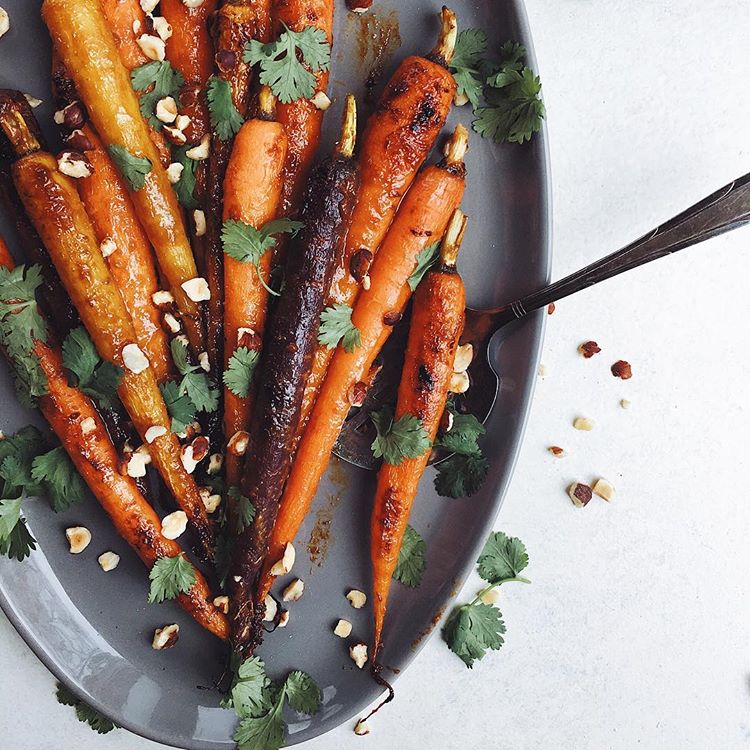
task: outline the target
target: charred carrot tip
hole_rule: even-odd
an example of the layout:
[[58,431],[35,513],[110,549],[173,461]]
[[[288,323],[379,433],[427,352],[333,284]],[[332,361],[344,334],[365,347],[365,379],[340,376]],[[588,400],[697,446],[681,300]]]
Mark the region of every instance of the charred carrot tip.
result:
[[452,61],[455,51],[458,33],[458,24],[456,14],[446,6],[443,6],[440,16],[441,18],[441,29],[437,44],[432,51],[432,56],[440,60],[444,61],[446,65]]
[[341,132],[341,136],[336,148],[337,153],[346,158],[352,158],[356,144],[357,130],[357,110],[356,99],[353,95],[349,94],[346,99]]
[[460,209],[456,209],[451,218],[445,235],[442,242],[440,255],[441,263],[447,266],[454,266],[463,240],[466,228],[468,222],[468,218]]
[[258,97],[258,103],[260,114],[266,117],[272,118],[275,116],[276,98],[272,92],[271,88],[264,84],[260,89]]
[[445,149],[445,159],[447,164],[459,164],[463,162],[466,153],[468,149],[468,140],[469,136],[468,131],[464,125],[458,124],[450,138],[446,144]]

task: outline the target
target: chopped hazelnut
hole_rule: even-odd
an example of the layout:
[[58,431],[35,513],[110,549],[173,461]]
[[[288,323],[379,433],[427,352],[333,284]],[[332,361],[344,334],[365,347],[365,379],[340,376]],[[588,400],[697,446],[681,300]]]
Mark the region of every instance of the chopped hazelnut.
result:
[[144,13],[148,14],[152,13],[159,3],[159,0],[140,0],[140,5]]
[[184,533],[187,528],[188,519],[186,514],[183,510],[178,510],[164,517],[161,522],[161,532],[164,537],[171,540],[175,540]]
[[444,433],[450,432],[453,427],[455,419],[454,414],[447,408],[443,413],[440,423],[440,430]]
[[621,398],[620,403],[621,408],[625,409],[629,409],[631,405],[631,401],[627,399],[622,399]]
[[84,131],[79,129],[75,129],[65,138],[65,142],[68,147],[74,151],[81,153],[93,150],[93,145],[91,141]]
[[286,575],[291,571],[295,562],[296,556],[295,548],[291,543],[287,543],[284,550],[282,558],[273,565],[270,571],[271,575],[275,576]]
[[282,628],[286,627],[288,625],[290,618],[290,614],[289,610],[282,610],[279,616],[277,627]]
[[493,588],[486,592],[481,595],[480,599],[484,604],[495,605],[499,603],[500,599],[500,592],[498,588]]
[[451,377],[449,385],[449,391],[455,394],[463,394],[470,388],[470,378],[466,372],[454,372]]
[[562,448],[558,446],[552,446],[548,448],[548,449],[551,454],[556,457],[559,458],[565,457],[567,455],[566,451]]
[[201,277],[197,277],[184,282],[183,282],[181,286],[190,300],[196,302],[206,301],[211,299],[211,293],[207,281]]
[[603,499],[610,503],[613,500],[615,491],[613,486],[607,479],[599,478],[593,486],[593,492]]
[[146,469],[147,461],[144,454],[135,452],[131,454],[127,463],[127,475],[134,478],[138,478],[146,476]]
[[578,350],[581,355],[585,358],[588,359],[592,357],[597,353],[601,352],[601,349],[595,341],[587,341],[579,345]]
[[210,151],[210,143],[211,139],[210,134],[206,134],[201,140],[198,145],[186,151],[186,156],[191,159],[196,160],[204,160],[208,158]]
[[176,120],[178,114],[176,100],[171,96],[167,96],[157,102],[155,113],[158,120],[163,123],[170,124]]
[[145,441],[149,444],[153,443],[156,439],[164,435],[168,432],[167,428],[161,425],[155,425],[148,428],[145,433],[144,437]]
[[28,93],[24,93],[24,97],[31,108],[36,108],[40,106],[44,101]]
[[142,456],[145,464],[147,465],[151,463],[152,459],[147,445],[142,444],[135,450],[134,454],[137,455]]
[[120,556],[113,552],[108,551],[101,554],[97,559],[100,566],[104,572],[109,572],[115,569],[119,564],[120,560]]
[[150,366],[149,360],[137,344],[131,343],[123,346],[122,353],[123,363],[126,369],[136,374],[143,372]]
[[227,448],[228,452],[235,456],[241,456],[245,454],[249,443],[249,433],[245,431],[237,431],[230,439],[227,444]]
[[80,422],[81,433],[84,435],[92,433],[96,430],[96,420],[92,417],[88,417],[84,419]]
[[[364,719],[359,719],[356,723],[354,729],[354,733],[358,736],[364,736],[369,735],[371,731],[369,726]],[[355,12],[363,13],[367,9],[355,9],[354,13]]]
[[208,472],[210,475],[214,475],[218,473],[221,469],[223,464],[223,455],[219,453],[214,453],[209,457]]
[[136,41],[146,57],[154,61],[164,61],[166,54],[166,48],[164,40],[157,36],[149,34],[143,34],[137,38]]
[[362,286],[365,291],[368,291],[371,287],[371,278],[369,273],[363,277],[362,282]]
[[179,624],[171,624],[155,630],[152,642],[152,648],[155,650],[163,650],[171,648],[178,642],[179,636]]
[[213,603],[215,607],[225,614],[228,614],[229,610],[229,597],[225,595],[214,597]]
[[276,616],[278,610],[278,606],[276,600],[269,594],[267,594],[264,601],[265,605],[265,610],[263,620],[265,622],[273,622]]
[[204,500],[204,505],[208,514],[210,514],[215,512],[221,504],[222,496],[219,494],[209,494]]
[[152,20],[153,29],[163,41],[167,41],[172,36],[173,32],[172,28],[166,18],[159,16],[154,16]]
[[471,343],[467,343],[458,347],[455,356],[453,368],[454,373],[465,373],[473,359],[473,347]]
[[179,114],[175,122],[175,127],[181,131],[185,131],[187,127],[191,124],[191,118],[184,114]]
[[106,258],[112,255],[117,249],[117,245],[112,238],[106,237],[100,244],[100,250],[103,257]]
[[285,602],[292,602],[297,601],[303,596],[305,585],[303,580],[298,578],[293,581],[283,590],[282,599]]
[[349,648],[350,657],[359,669],[362,669],[368,661],[368,648],[366,644],[362,643],[357,643]]
[[336,625],[333,630],[335,635],[341,638],[348,638],[352,631],[352,623],[348,621],[343,619],[339,619]]
[[352,607],[356,609],[360,609],[365,606],[367,599],[365,593],[359,590],[353,589],[348,592],[346,596]]
[[198,357],[198,361],[200,368],[206,372],[210,372],[210,364],[209,357],[207,352],[201,352]]
[[548,304],[547,311],[548,315],[552,315],[555,311],[556,307],[554,302]]
[[614,376],[626,380],[632,378],[632,370],[631,365],[626,361],[620,360],[611,365],[611,371]]
[[466,105],[469,101],[468,96],[464,93],[457,93],[454,97],[454,104],[459,107]]
[[195,229],[195,233],[197,237],[205,236],[207,228],[206,217],[204,210],[199,209],[195,209],[193,212],[193,217]]
[[568,493],[573,503],[577,507],[584,507],[589,503],[592,498],[592,489],[588,485],[574,481],[568,488]]
[[175,334],[179,333],[181,329],[181,324],[179,320],[170,312],[166,312],[163,317],[163,321],[164,325],[170,333]]
[[184,170],[184,164],[177,162],[172,162],[166,170],[167,176],[171,184],[176,184],[180,181],[182,174]]
[[193,457],[196,462],[200,462],[209,455],[210,443],[209,438],[205,436],[199,435],[192,440],[191,446],[193,450]]
[[324,111],[330,108],[331,104],[331,100],[324,91],[317,91],[310,101],[314,104],[317,109]]
[[10,27],[10,20],[7,11],[0,7],[0,38],[9,31]]
[[163,290],[159,290],[152,295],[152,302],[158,307],[166,307],[173,304],[174,300],[173,295],[169,291]]
[[192,474],[196,469],[198,462],[194,456],[193,445],[186,445],[182,447],[181,454],[181,461],[187,473]]
[[543,377],[544,377],[548,374],[548,370],[545,364],[541,363],[539,366],[538,371],[538,376]]
[[90,532],[86,527],[68,527],[65,532],[69,545],[69,549],[72,554],[78,554],[84,551],[91,541],[92,537]]
[[63,151],[58,158],[57,162],[59,171],[69,177],[76,179],[80,179],[89,177],[93,174],[94,169],[87,157],[81,153],[73,151]]
[[193,9],[202,6],[205,0],[182,0],[183,4],[186,8]]
[[170,142],[176,145],[183,145],[187,142],[187,138],[183,131],[177,127],[164,126],[163,131]]
[[351,406],[359,407],[363,405],[367,395],[367,385],[363,382],[357,382],[348,389],[347,396],[348,400]]
[[574,420],[573,425],[575,429],[583,431],[589,431],[593,430],[595,425],[594,421],[588,418],[579,417]]

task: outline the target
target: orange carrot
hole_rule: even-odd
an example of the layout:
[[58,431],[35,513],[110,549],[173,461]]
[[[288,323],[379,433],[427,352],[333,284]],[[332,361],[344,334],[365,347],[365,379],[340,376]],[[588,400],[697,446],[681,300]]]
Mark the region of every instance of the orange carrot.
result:
[[271,564],[280,558],[286,544],[292,542],[311,504],[321,478],[327,467],[333,447],[352,404],[358,401],[373,363],[392,331],[392,325],[384,321],[398,319],[403,313],[412,293],[408,280],[415,270],[418,254],[443,235],[453,213],[460,203],[464,192],[465,170],[463,163],[468,134],[464,126],[458,126],[448,145],[447,156],[440,165],[426,167],[407,195],[369,273],[370,288],[362,292],[352,314],[352,322],[360,331],[361,345],[348,352],[340,346],[335,351],[330,368],[301,440],[285,490],[279,515],[274,528],[261,589],[265,595],[272,582],[268,572]]
[[[287,138],[282,126],[274,120],[257,118],[246,122],[235,138],[233,151],[227,168],[224,186],[223,219],[240,221],[259,230],[276,216],[282,191],[282,172],[287,150]],[[257,266],[239,261],[227,255],[224,260],[225,307],[224,312],[225,366],[237,348],[244,347],[256,352],[260,348],[265,324],[268,299],[268,292],[261,279],[268,279],[273,254],[267,251],[261,258]],[[228,440],[239,431],[247,430],[253,394],[241,398],[226,387],[224,393],[224,432]],[[238,486],[241,476],[241,458],[229,451],[225,463],[227,487]],[[268,89],[264,86],[261,95],[261,115],[273,117],[273,98]]]
[[[117,531],[149,568],[161,557],[173,557],[183,553],[179,544],[162,536],[160,519],[141,494],[134,480],[119,471],[119,457],[93,402],[78,389],[70,386],[62,362],[62,355],[58,345],[51,340],[46,343],[36,342],[34,350],[47,381],[47,394],[39,398],[39,408],[92,492],[111,519]],[[203,575],[196,569],[196,582],[189,592],[179,596],[179,603],[199,624],[220,638],[227,639],[228,629],[226,618],[212,605],[209,587]],[[0,265],[13,269],[14,264],[7,247],[0,236]]]
[[[403,61],[389,82],[374,113],[369,120],[361,142],[360,163],[362,171],[362,181],[343,256],[336,269],[327,304],[353,305],[360,291],[363,279],[357,272],[359,268],[372,262],[395,216],[398,206],[435,142],[449,113],[457,86],[446,65],[452,58],[456,37],[456,17],[444,7],[441,36],[430,58],[410,57]],[[300,432],[304,427],[333,355],[332,351],[320,346],[316,351],[313,368],[308,383],[308,391],[300,425]]]
[[133,322],[138,343],[147,355],[159,384],[169,378],[172,370],[168,336],[161,325],[161,314],[152,297],[159,289],[152,247],[138,220],[123,180],[92,128],[87,125],[81,129],[93,147],[85,152],[94,169],[93,174],[76,182],[80,196],[90,219],[98,242],[103,250],[110,254],[106,255],[107,264]]
[[465,289],[455,265],[467,218],[458,210],[452,220],[442,247],[439,264],[427,273],[415,294],[409,337],[394,418],[394,422],[406,416],[417,417],[429,441],[429,445],[420,456],[404,459],[397,465],[384,462],[379,472],[371,525],[371,556],[373,571],[374,641],[371,657],[375,662],[382,645],[382,634],[389,590],[418,486],[426,468],[445,407],[457,349],[465,319]]

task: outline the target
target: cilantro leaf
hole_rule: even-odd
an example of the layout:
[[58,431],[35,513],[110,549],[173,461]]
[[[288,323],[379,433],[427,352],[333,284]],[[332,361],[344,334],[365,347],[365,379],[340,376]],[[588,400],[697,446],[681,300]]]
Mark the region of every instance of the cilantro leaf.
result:
[[[218,408],[219,398],[219,391],[212,383],[208,374],[199,366],[190,364],[187,345],[178,338],[174,338],[170,345],[173,360],[178,371],[183,376],[177,389],[180,395],[186,395],[194,408],[194,412],[213,412]],[[170,398],[174,393],[170,392]]]
[[172,381],[168,381],[160,385],[160,389],[172,421],[171,428],[174,433],[183,433],[191,423],[195,421],[196,415],[196,410],[190,398],[182,392],[179,384]]
[[441,433],[436,442],[436,446],[446,450],[464,455],[475,455],[480,453],[480,448],[478,442],[479,437],[485,434],[486,430],[479,420],[472,414],[461,414],[452,409],[453,417],[453,424],[450,431],[446,433]]
[[431,448],[429,436],[418,418],[410,414],[405,414],[395,422],[391,409],[385,408],[378,412],[373,412],[371,418],[377,430],[377,436],[372,444],[373,455],[377,458],[382,458],[387,463],[393,465],[399,465],[406,459],[418,458]]
[[162,61],[152,61],[134,69],[131,73],[131,82],[134,90],[138,92],[145,92],[149,89],[148,93],[141,93],[140,100],[140,111],[149,124],[159,131],[164,124],[155,115],[156,106],[163,98],[171,96],[177,100],[180,92],[185,82],[181,73],[173,68],[167,60]]
[[254,520],[256,511],[254,505],[249,498],[243,495],[238,487],[231,487],[228,492],[229,497],[234,499],[236,507],[237,522],[238,530],[241,532],[252,524]]
[[246,63],[260,66],[260,83],[270,86],[275,95],[281,103],[289,103],[301,98],[310,98],[315,94],[316,84],[315,72],[330,70],[331,48],[324,31],[315,27],[309,26],[298,32],[293,31],[284,24],[284,30],[275,42],[264,44],[256,40],[251,40],[246,47],[244,57]]
[[263,661],[257,655],[243,661],[234,653],[232,657],[233,667],[233,680],[227,697],[222,703],[222,707],[234,708],[239,717],[251,716],[263,710],[266,693],[270,681],[266,675]]
[[488,649],[497,650],[504,644],[503,636],[506,630],[501,614],[496,607],[482,603],[465,605],[455,610],[448,619],[443,629],[443,636],[451,651],[461,658],[468,667],[472,668],[475,661],[482,658]]
[[489,537],[478,561],[478,569],[480,576],[490,584],[498,585],[504,581],[515,578],[527,567],[529,561],[526,549],[520,539],[508,536],[502,532],[493,532]]
[[477,108],[476,113],[477,117],[473,124],[474,130],[484,137],[489,137],[497,143],[508,142],[521,144],[531,139],[532,135],[541,129],[541,123],[545,116],[545,107],[540,97],[541,85],[540,79],[527,67],[520,72],[513,70],[502,73],[504,83],[502,88],[490,88],[485,92],[488,106]]
[[246,398],[249,394],[255,370],[260,356],[257,351],[252,351],[246,347],[241,347],[236,350],[229,360],[227,369],[224,373],[223,378],[224,385],[235,395],[241,398]]
[[526,49],[523,45],[509,40],[504,43],[500,49],[500,60],[495,63],[486,63],[484,67],[485,76],[489,86],[496,88],[501,88],[511,82],[509,75],[514,72],[520,73],[524,68],[523,61],[526,55]]
[[94,731],[100,734],[105,734],[119,727],[104,715],[98,712],[90,706],[77,698],[60,683],[58,683],[56,694],[57,699],[60,704],[74,707],[78,720],[89,725]]
[[36,482],[43,483],[45,489],[49,495],[52,508],[55,512],[62,512],[83,499],[86,491],[86,485],[63,447],[58,447],[45,454],[37,456],[33,461],[31,475]]
[[9,538],[11,533],[21,519],[21,508],[24,498],[24,496],[14,499],[0,499],[0,540],[5,540]]
[[222,229],[221,236],[224,252],[235,260],[244,263],[250,263],[255,266],[259,280],[269,293],[275,296],[280,296],[261,276],[259,265],[261,258],[277,244],[276,234],[287,233],[294,236],[305,226],[300,222],[291,220],[286,217],[268,222],[260,230],[241,221],[231,219],[224,222]]
[[23,517],[20,517],[17,523],[6,538],[0,537],[0,555],[6,556],[11,559],[14,559],[20,562],[26,557],[30,555],[32,551],[36,549],[36,541],[30,532]]
[[144,187],[147,175],[151,172],[152,168],[151,162],[148,158],[136,156],[120,145],[114,144],[110,144],[107,149],[113,161],[132,191],[138,191]]
[[172,162],[181,164],[183,168],[179,180],[172,186],[176,193],[179,203],[184,207],[190,210],[197,208],[199,204],[195,196],[195,190],[197,179],[197,172],[199,161],[192,159],[186,155],[191,146],[174,147],[172,154]]
[[338,303],[328,307],[322,312],[318,337],[318,342],[329,349],[335,348],[340,342],[345,351],[350,353],[361,346],[361,334],[359,330],[352,322],[352,308],[347,305]]
[[457,94],[466,96],[474,108],[478,105],[483,89],[484,80],[481,74],[482,58],[487,49],[487,35],[482,29],[468,29],[461,32],[458,36],[454,56],[449,67],[457,83]]
[[438,494],[444,497],[457,498],[468,497],[474,494],[479,490],[489,471],[489,462],[480,454],[472,454],[466,455],[456,454],[437,464],[437,475],[433,481]]
[[174,557],[161,557],[156,561],[149,574],[149,578],[151,582],[148,599],[149,603],[160,603],[167,599],[175,599],[179,594],[188,592],[196,582],[195,570],[189,561],[185,558],[184,552]]
[[233,738],[238,745],[238,750],[280,750],[284,743],[285,725],[282,715],[283,699],[269,707],[265,712],[258,715],[242,718]]
[[426,566],[425,554],[426,550],[426,543],[410,524],[406,529],[399,554],[397,565],[393,575],[394,579],[409,587],[414,588],[418,587],[421,583]]
[[71,384],[77,387],[97,402],[101,408],[110,408],[117,399],[117,390],[123,377],[123,369],[113,363],[101,360],[85,328],[79,327],[69,333],[62,345],[64,367],[74,376],[71,380]]
[[415,269],[409,277],[407,281],[412,292],[416,290],[423,278],[433,265],[437,262],[440,252],[440,243],[436,242],[422,249],[417,256]]
[[209,80],[207,87],[207,98],[211,124],[217,136],[223,141],[227,141],[236,135],[242,126],[243,119],[233,102],[231,86],[229,82],[213,75]]
[[290,673],[287,677],[284,687],[285,694],[291,708],[300,713],[310,716],[316,714],[319,709],[322,697],[319,688],[311,677],[307,673],[300,671],[295,671]]

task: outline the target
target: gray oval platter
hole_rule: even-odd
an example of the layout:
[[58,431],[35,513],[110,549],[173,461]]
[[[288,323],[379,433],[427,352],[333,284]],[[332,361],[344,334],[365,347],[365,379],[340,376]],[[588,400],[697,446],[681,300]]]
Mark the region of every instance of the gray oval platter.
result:
[[[198,627],[175,604],[147,605],[148,580],[142,564],[112,529],[105,515],[91,498],[63,514],[54,515],[43,501],[28,501],[23,508],[40,548],[22,563],[0,558],[0,606],[42,662],[73,692],[125,728],[150,739],[189,750],[225,750],[233,747],[234,713],[218,707],[220,696],[213,686],[226,665],[225,647]],[[289,627],[268,636],[260,652],[272,677],[294,668],[308,670],[323,691],[324,706],[314,719],[289,716],[289,744],[295,744],[328,731],[362,711],[380,692],[366,671],[358,671],[348,656],[347,642],[332,635],[331,627],[340,616],[354,621],[354,637],[370,640],[370,607],[355,612],[343,596],[351,586],[369,591],[369,518],[376,476],[335,459],[298,540],[296,573],[306,581],[306,596],[293,605]],[[410,522],[427,541],[427,570],[421,586],[414,591],[395,583],[388,617],[384,663],[398,672],[411,662],[460,587],[496,517],[514,467],[532,396],[544,326],[542,314],[512,328],[491,348],[490,357],[502,379],[499,398],[487,425],[484,447],[492,465],[488,479],[480,494],[465,500],[438,499],[432,487],[433,469],[428,470]],[[472,307],[487,307],[514,299],[547,281],[550,263],[550,207],[548,154],[544,132],[529,144],[497,146],[473,134],[468,160],[469,178],[464,208],[471,218],[460,265]],[[344,92],[360,93],[374,63],[373,34],[398,22],[402,44],[382,61],[386,77],[404,55],[429,51],[437,32],[438,0],[374,0],[375,18],[346,13],[343,0],[337,0],[337,30],[332,79],[335,106],[328,115],[327,143],[334,137]],[[44,126],[51,122],[49,83],[49,40],[39,16],[39,0],[3,0],[13,28],[0,42],[0,87],[18,88],[46,101],[36,112]],[[487,31],[492,46],[511,38],[527,45],[531,67],[535,65],[522,0],[454,0],[461,27],[479,27]],[[1,429],[10,432],[40,418],[18,406],[5,367],[0,368]],[[177,621],[182,628],[178,647],[158,654],[149,647],[154,627]],[[63,529],[80,523],[92,530],[93,542],[83,554],[74,557],[68,552]],[[105,550],[116,550],[123,558],[117,570],[104,575],[95,560]],[[471,113],[464,107],[452,115],[449,127],[460,118],[468,125]],[[15,245],[8,223],[0,215],[0,231]]]

